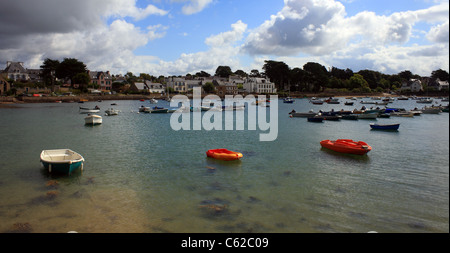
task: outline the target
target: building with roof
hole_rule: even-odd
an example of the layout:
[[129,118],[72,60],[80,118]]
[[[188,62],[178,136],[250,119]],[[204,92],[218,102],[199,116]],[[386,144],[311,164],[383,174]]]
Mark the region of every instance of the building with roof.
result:
[[112,77],[109,71],[104,72],[102,71],[88,71],[88,74],[90,78],[90,83],[94,84],[99,86],[101,90],[106,91],[111,91],[112,89]]

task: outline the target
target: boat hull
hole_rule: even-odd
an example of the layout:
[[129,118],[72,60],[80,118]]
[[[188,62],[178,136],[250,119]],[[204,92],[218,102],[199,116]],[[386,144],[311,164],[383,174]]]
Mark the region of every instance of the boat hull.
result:
[[92,116],[87,116],[85,119],[85,125],[97,125],[102,124],[102,117],[97,115],[90,115]]
[[318,123],[322,123],[324,119],[323,117],[309,117],[307,118],[308,122]]
[[377,114],[375,113],[361,113],[363,114],[358,114],[358,119],[375,119],[377,118]]
[[48,173],[63,174],[70,175],[71,173],[79,168],[83,169],[84,158],[79,154],[71,150],[42,150],[40,157],[40,161],[44,168],[50,172]]
[[370,124],[371,129],[378,130],[398,130],[400,125],[401,124],[394,124],[384,125],[374,124]]
[[225,161],[232,161],[241,159],[243,157],[242,153],[230,151],[226,149],[215,149],[213,150],[208,150],[206,153],[207,157]]
[[309,113],[305,112],[307,113],[291,113],[292,117],[313,117],[317,114],[315,113]]
[[328,140],[324,140],[320,142],[321,146],[328,149],[341,153],[360,155],[364,155],[368,153],[372,148],[366,143],[361,141],[357,142],[347,139],[339,139],[335,141]]

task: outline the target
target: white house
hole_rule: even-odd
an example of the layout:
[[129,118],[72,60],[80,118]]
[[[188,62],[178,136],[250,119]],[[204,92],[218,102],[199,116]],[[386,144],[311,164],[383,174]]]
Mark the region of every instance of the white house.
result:
[[275,84],[264,78],[260,78],[252,77],[253,78],[248,78],[243,85],[245,91],[251,93],[256,93],[260,94],[265,93],[276,93],[277,91]]
[[159,83],[154,83],[150,81],[146,80],[145,83],[146,87],[147,86],[150,93],[158,93],[162,94],[165,93],[165,86],[163,84]]
[[405,90],[413,92],[423,91],[423,87],[421,81],[417,79],[411,79],[407,82],[402,83],[402,87],[400,89],[401,91],[405,91]]

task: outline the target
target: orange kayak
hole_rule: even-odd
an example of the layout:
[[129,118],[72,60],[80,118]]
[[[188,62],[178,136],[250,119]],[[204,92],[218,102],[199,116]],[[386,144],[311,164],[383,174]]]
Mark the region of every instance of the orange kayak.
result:
[[241,153],[230,151],[226,149],[212,149],[214,150],[209,150],[206,152],[207,156],[215,159],[227,161],[238,160],[243,157],[242,153]]
[[330,149],[337,152],[346,153],[350,154],[363,155],[367,153],[372,150],[372,147],[370,146],[366,143],[362,141],[356,142],[352,140],[348,139],[339,139],[335,141],[325,140],[321,141],[320,143],[322,147]]

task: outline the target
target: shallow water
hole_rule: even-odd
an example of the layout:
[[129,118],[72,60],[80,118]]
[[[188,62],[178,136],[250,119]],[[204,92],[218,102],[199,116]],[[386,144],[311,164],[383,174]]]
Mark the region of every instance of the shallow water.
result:
[[[312,105],[305,99],[296,99],[295,104],[284,104],[279,100],[278,139],[273,142],[259,142],[259,131],[173,131],[170,126],[170,114],[137,114],[138,107],[149,102],[130,101],[108,101],[84,103],[88,107],[100,106],[103,112],[114,102],[121,113],[117,116],[103,118],[103,124],[95,127],[84,127],[84,116],[78,113],[79,104],[24,104],[0,109],[0,232],[234,232],[407,232],[449,232],[449,114],[445,113],[407,118],[376,119],[380,123],[401,123],[399,132],[372,131],[369,126],[370,120],[310,123],[304,118],[289,118],[288,112],[294,109],[299,112],[311,110],[350,109],[363,106],[357,103],[354,107],[339,105]],[[49,175],[39,163],[39,155],[42,149],[70,148],[82,154],[86,160],[83,171],[78,171],[69,177]],[[374,149],[365,156],[345,155],[323,149],[319,145],[320,140],[344,138],[366,141]],[[207,158],[204,152],[215,148],[225,148],[244,153],[244,159],[236,162],[223,162]],[[422,105],[409,101],[394,101],[390,106],[411,109]],[[160,101],[158,105],[168,106],[167,102]]]

